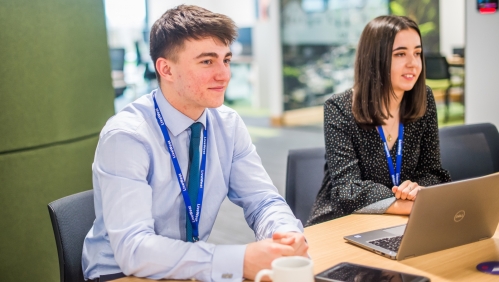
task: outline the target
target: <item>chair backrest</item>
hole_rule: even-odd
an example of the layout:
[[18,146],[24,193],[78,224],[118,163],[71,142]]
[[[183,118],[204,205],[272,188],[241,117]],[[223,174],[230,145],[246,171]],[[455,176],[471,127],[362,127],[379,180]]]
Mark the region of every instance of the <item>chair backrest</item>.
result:
[[447,60],[445,57],[438,54],[425,54],[426,77],[428,79],[440,80],[441,79],[450,79],[449,65],[448,64]]
[[453,55],[456,55],[462,58],[466,57],[465,56],[465,48],[463,47],[457,47],[459,48],[455,48],[451,49],[453,50]]
[[93,198],[93,189],[68,196],[55,201],[48,204],[48,208],[54,232],[58,252],[61,282],[85,282],[82,270],[81,261],[84,238],[92,226],[95,219],[94,203]]
[[453,181],[476,177],[499,172],[499,133],[497,129],[493,124],[488,123],[474,124],[440,128],[439,133],[442,166],[450,172]]
[[315,148],[289,150],[288,154],[286,182],[286,190],[285,197],[288,204],[297,218],[301,220],[304,225],[307,221],[318,192],[319,192],[324,175],[325,155],[325,147]]
[[122,71],[124,70],[125,56],[125,49],[123,48],[110,48],[109,50],[111,66],[111,70],[116,71]]

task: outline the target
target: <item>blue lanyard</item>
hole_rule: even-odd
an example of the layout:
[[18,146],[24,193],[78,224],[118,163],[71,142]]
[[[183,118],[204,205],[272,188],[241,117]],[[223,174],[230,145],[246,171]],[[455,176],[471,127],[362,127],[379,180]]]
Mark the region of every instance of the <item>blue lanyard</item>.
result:
[[[196,207],[192,206],[190,197],[186,188],[185,181],[176,155],[174,149],[172,142],[168,133],[168,129],[165,123],[162,115],[155,98],[155,93],[153,97],[157,121],[160,127],[166,143],[166,146],[169,152],[176,174],[187,211],[191,222],[193,239],[194,242],[199,241],[199,229],[198,229],[203,198],[205,170],[206,164],[207,133],[208,119],[206,119],[206,127],[203,132],[204,138],[203,137],[202,154],[200,169],[200,180],[198,193]],[[194,215],[194,210],[196,211]]]
[[399,125],[399,130],[397,142],[396,166],[395,171],[392,160],[386,139],[383,131],[382,126],[378,126],[378,131],[380,135],[384,145],[385,154],[387,159],[388,166],[392,182],[394,186],[399,186],[400,184],[401,165],[402,161],[402,153],[404,134],[404,126],[401,122]]

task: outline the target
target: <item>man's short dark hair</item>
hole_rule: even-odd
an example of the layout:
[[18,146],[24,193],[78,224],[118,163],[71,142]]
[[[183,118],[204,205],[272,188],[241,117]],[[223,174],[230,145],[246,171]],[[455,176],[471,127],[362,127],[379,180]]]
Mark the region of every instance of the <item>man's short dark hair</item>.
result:
[[[352,108],[353,114],[355,119],[358,124],[364,127],[378,126],[384,124],[383,120],[389,118],[390,114],[388,109],[390,98],[395,95],[391,82],[391,78],[390,74],[392,59],[392,50],[396,34],[402,30],[407,30],[411,29],[417,32],[421,41],[421,35],[417,24],[412,20],[407,17],[390,15],[377,17],[367,24],[361,35],[358,46],[354,71],[354,100]],[[404,123],[410,123],[422,117],[426,111],[426,102],[425,65],[423,52],[421,49],[422,70],[413,88],[405,93],[400,106],[400,122]]]
[[214,13],[201,7],[190,5],[181,5],[174,8],[167,10],[154,24],[151,29],[150,36],[150,54],[152,61],[156,64],[157,59],[162,57],[176,62],[178,53],[182,49],[186,40],[197,40],[211,37],[220,41],[228,46],[234,41],[237,36],[237,28],[233,20],[222,14]]

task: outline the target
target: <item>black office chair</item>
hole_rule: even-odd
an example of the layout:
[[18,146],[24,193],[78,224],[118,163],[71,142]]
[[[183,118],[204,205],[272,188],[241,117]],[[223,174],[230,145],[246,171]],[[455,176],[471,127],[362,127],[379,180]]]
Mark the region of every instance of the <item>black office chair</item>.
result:
[[109,51],[111,67],[111,74],[113,87],[115,91],[115,97],[122,95],[127,87],[124,77],[125,52],[125,48],[110,48]]
[[93,190],[89,190],[62,198],[48,204],[48,208],[54,232],[58,252],[61,282],[85,282],[82,270],[81,261],[84,238],[92,226],[95,219],[94,203],[93,198]]
[[313,204],[320,189],[324,175],[325,155],[325,147],[315,148],[289,150],[288,154],[286,184],[286,201],[297,218],[301,220],[301,221],[304,226],[309,217]]
[[499,172],[499,132],[493,124],[487,123],[481,124],[473,124],[440,128],[439,133],[442,166],[450,172],[453,181],[476,177]]
[[444,101],[446,110],[444,116],[444,122],[448,122],[449,118],[450,91],[451,87],[451,75],[449,69],[449,65],[445,57],[439,54],[425,54],[426,79],[435,80],[447,80],[448,83],[445,89]]
[[154,71],[154,67],[152,66],[153,62],[144,60],[142,58],[142,54],[141,50],[140,43],[139,41],[135,41],[135,48],[137,59],[137,66],[142,65],[144,65],[144,71],[143,78],[148,82],[149,82],[156,79],[156,72]]

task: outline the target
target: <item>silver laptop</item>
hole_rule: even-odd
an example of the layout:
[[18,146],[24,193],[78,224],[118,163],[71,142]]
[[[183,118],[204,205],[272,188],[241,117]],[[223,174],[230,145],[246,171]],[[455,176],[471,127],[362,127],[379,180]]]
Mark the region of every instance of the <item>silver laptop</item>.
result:
[[490,238],[494,235],[499,222],[499,172],[486,176],[432,186],[419,191],[407,224],[347,236],[343,238],[351,243],[392,259],[401,260],[445,249]]

